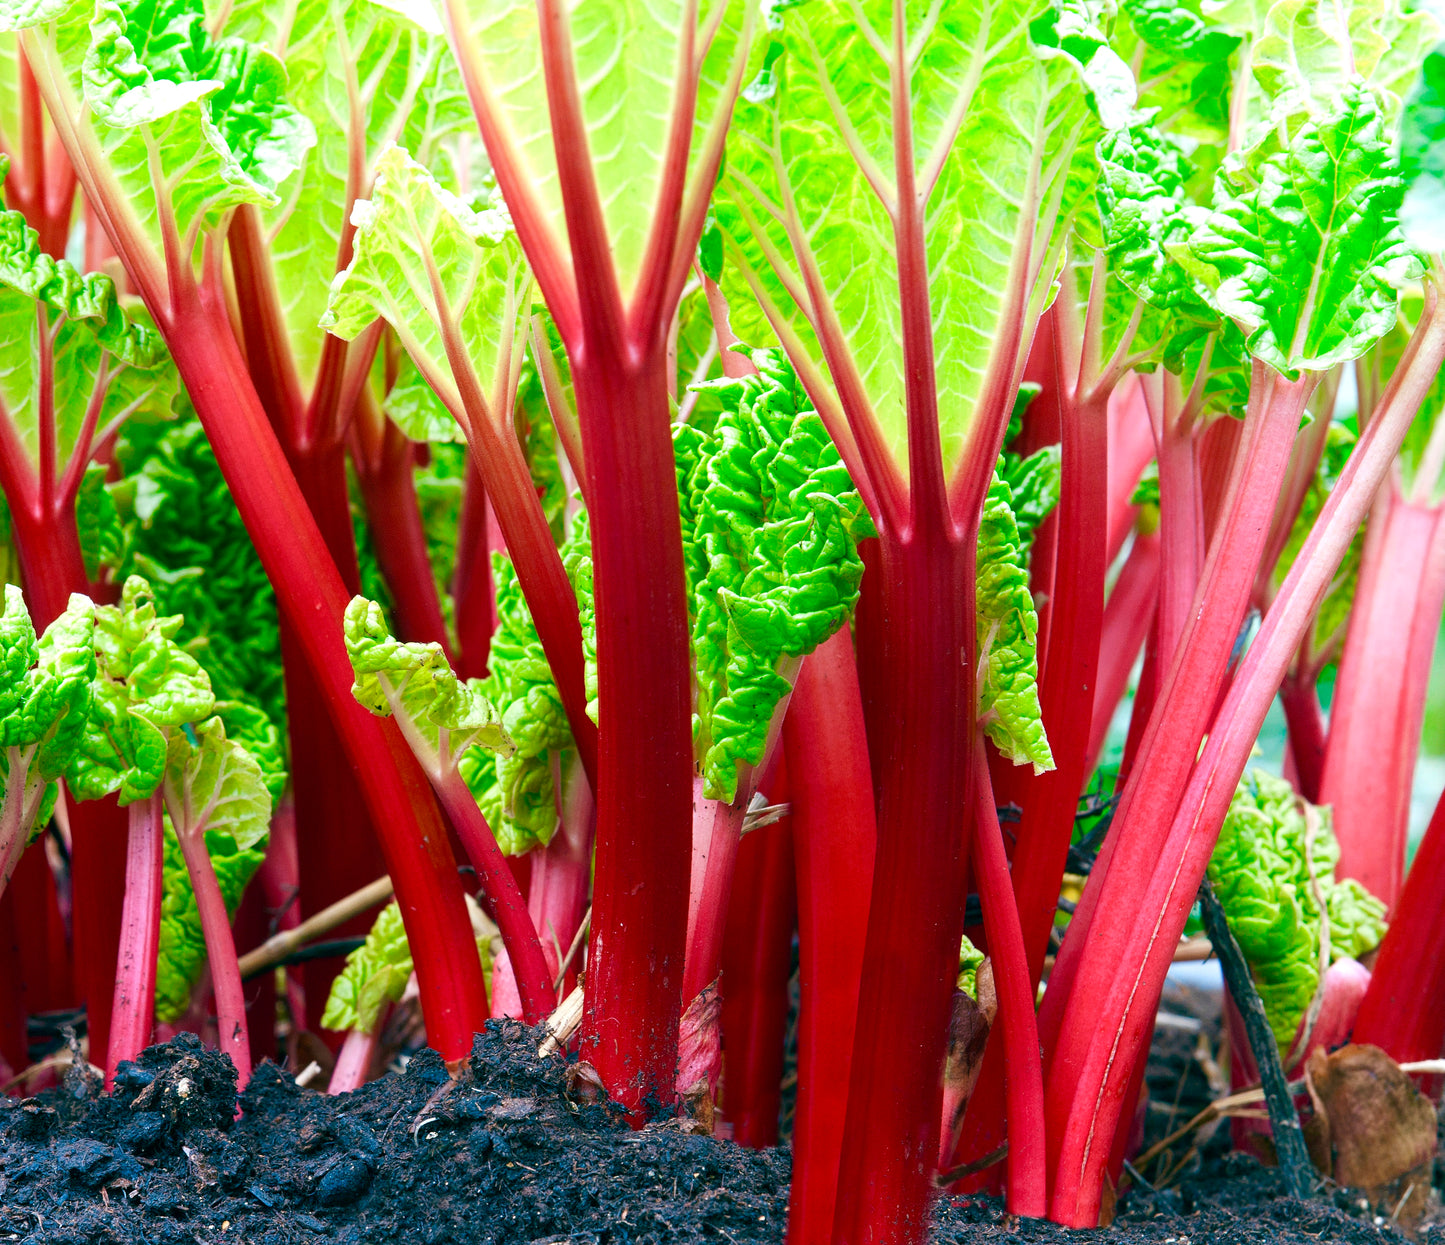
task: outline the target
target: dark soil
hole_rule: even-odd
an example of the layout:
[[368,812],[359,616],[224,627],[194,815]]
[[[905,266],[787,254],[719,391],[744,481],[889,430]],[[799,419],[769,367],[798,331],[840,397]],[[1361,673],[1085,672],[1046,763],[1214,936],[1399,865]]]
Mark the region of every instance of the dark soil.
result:
[[[298,1088],[289,1075],[269,1063],[257,1070],[236,1117],[232,1065],[188,1035],[146,1051],[137,1065],[125,1065],[111,1097],[75,1068],[63,1087],[24,1101],[0,1098],[0,1239],[57,1245],[160,1245],[196,1242],[457,1242],[517,1245],[638,1245],[663,1241],[781,1242],[785,1226],[789,1164],[787,1150],[750,1151],[667,1124],[632,1133],[608,1105],[595,1103],[560,1058],[539,1063],[532,1032],[505,1021],[477,1040],[471,1060],[472,1082],[452,1086],[437,1055],[422,1051],[405,1070],[337,1098]],[[1325,1203],[1304,1205],[1280,1198],[1274,1174],[1236,1157],[1207,1165],[1164,1193],[1126,1196],[1113,1229],[1084,1237],[1105,1243],[1177,1245],[1401,1242],[1394,1231]],[[1041,1222],[1015,1222],[987,1198],[940,1202],[935,1227],[938,1243],[996,1240],[1078,1242],[1080,1236]],[[1445,1230],[1425,1235],[1430,1245],[1445,1245]]]

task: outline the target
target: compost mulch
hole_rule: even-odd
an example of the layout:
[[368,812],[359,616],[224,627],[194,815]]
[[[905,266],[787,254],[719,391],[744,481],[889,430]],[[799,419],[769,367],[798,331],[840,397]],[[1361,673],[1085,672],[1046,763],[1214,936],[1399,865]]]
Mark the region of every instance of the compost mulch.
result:
[[[76,1064],[63,1085],[27,1100],[0,1099],[0,1240],[69,1245],[247,1242],[262,1245],[310,1241],[623,1245],[670,1241],[781,1242],[785,1229],[789,1168],[787,1149],[754,1151],[689,1131],[677,1121],[633,1132],[561,1058],[536,1059],[537,1034],[513,1022],[493,1022],[473,1047],[470,1081],[451,1083],[439,1056],[423,1050],[404,1069],[337,1098],[299,1087],[287,1072],[266,1062],[236,1104],[231,1062],[184,1034],[126,1066],[109,1096]],[[1075,1234],[1042,1222],[1013,1220],[989,1198],[940,1200],[935,1217],[936,1242],[1116,1240],[1121,1245],[1279,1245],[1403,1241],[1386,1223],[1325,1203],[1303,1204],[1282,1198],[1274,1173],[1236,1155],[1209,1161],[1165,1192],[1126,1195],[1111,1229]],[[1445,1230],[1428,1229],[1421,1238],[1431,1245],[1445,1245]]]

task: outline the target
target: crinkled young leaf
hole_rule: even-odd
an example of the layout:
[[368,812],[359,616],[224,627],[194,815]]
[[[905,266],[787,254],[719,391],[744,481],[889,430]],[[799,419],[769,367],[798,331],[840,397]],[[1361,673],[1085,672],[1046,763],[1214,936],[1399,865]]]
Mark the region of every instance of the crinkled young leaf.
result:
[[126,477],[110,489],[127,527],[125,573],[140,573],[151,585],[159,612],[184,616],[184,623],[174,638],[202,664],[219,699],[254,703],[280,729],[286,721],[276,603],[272,589],[198,421],[192,415],[174,427],[128,424],[116,449]]
[[[917,166],[937,156],[938,179],[927,201],[924,220],[940,430],[945,466],[957,462],[991,368],[1015,363],[994,358],[1011,305],[1018,255],[1048,256],[1059,221],[1071,217],[1092,176],[1076,178],[1072,159],[1081,141],[1096,134],[1077,60],[1063,46],[1037,47],[1029,35],[1040,6],[1029,0],[908,7],[916,44],[910,97]],[[825,377],[811,307],[800,307],[789,292],[804,289],[792,241],[810,245],[822,286],[893,459],[904,474],[908,468],[898,271],[892,222],[853,154],[861,150],[887,187],[893,185],[894,133],[886,65],[878,49],[888,45],[892,6],[882,0],[814,0],[789,11],[771,46],[782,48],[772,69],[778,87],[737,104],[717,215],[736,251],[737,268],[769,296]],[[770,328],[735,297],[735,331],[754,343],[771,340]],[[1039,305],[1055,275],[1053,265],[1031,268],[1018,295]],[[1043,23],[1057,46],[1061,20],[1077,6],[1058,4]],[[835,119],[830,95],[846,115],[847,131]],[[1064,197],[1058,217],[1039,209]],[[798,235],[791,241],[783,223],[798,220]]]
[[414,968],[398,905],[393,902],[382,909],[362,945],[348,955],[345,967],[333,982],[321,1020],[323,1027],[337,1031],[357,1029],[368,1031],[374,1027],[384,1004],[399,1002]]
[[90,711],[83,738],[65,776],[78,799],[90,799],[118,791],[122,805],[150,796],[160,783],[166,768],[168,730],[202,720],[213,711],[214,698],[207,675],[196,660],[173,640],[183,621],[179,616],[159,617],[149,585],[137,575],[126,579],[120,605],[97,607],[94,637],[95,674]]
[[977,995],[977,972],[987,957],[965,936],[961,938],[960,962],[956,988],[976,999]]
[[466,750],[477,746],[493,751],[510,751],[513,746],[496,708],[484,692],[481,680],[460,681],[451,669],[440,644],[404,643],[390,635],[381,606],[358,595],[349,604],[343,622],[346,647],[356,678],[352,693],[360,704],[379,716],[397,716],[422,762],[435,776],[455,767]]
[[505,854],[515,855],[551,841],[559,815],[553,768],[562,752],[572,747],[572,737],[562,703],[512,564],[502,553],[492,554],[498,625],[488,657],[490,676],[480,685],[487,698],[500,708],[501,722],[516,749],[508,754],[496,754],[483,748],[472,748],[462,758],[460,770]]
[[1422,274],[1421,261],[1404,239],[1397,219],[1403,192],[1378,94],[1360,83],[1346,84],[1330,114],[1304,124],[1285,150],[1264,158],[1254,170],[1255,186],[1235,193],[1221,179],[1215,208],[1185,247],[1173,250],[1208,287],[1211,304],[1245,332],[1250,353],[1292,379],[1304,371],[1320,371],[1358,357],[1395,324],[1400,286]]
[[1039,49],[1056,49],[1071,57],[1080,67],[1081,76],[1089,92],[1091,103],[1105,127],[1112,128],[1126,124],[1137,100],[1137,85],[1132,71],[1110,44],[1105,24],[1112,15],[1113,5],[1102,0],[1062,0],[1051,5],[1029,24],[1029,35]]
[[1249,964],[1281,1053],[1287,1052],[1320,984],[1322,919],[1319,895],[1330,917],[1330,961],[1357,955],[1377,944],[1384,928],[1384,906],[1353,883],[1336,883],[1332,873],[1339,854],[1327,807],[1307,809],[1287,781],[1256,770],[1244,776],[1230,806],[1207,871],[1229,924]]
[[19,211],[0,212],[0,284],[29,297],[48,311],[87,331],[115,362],[149,369],[165,357],[164,342],[152,327],[123,308],[112,278],[102,273],[83,274],[66,259],[56,259],[40,248],[38,236]]
[[321,324],[339,337],[350,339],[380,317],[391,325],[422,376],[454,415],[462,416],[462,401],[445,344],[446,335],[456,333],[478,384],[496,409],[510,409],[524,335],[518,322],[530,311],[530,276],[508,217],[500,209],[473,210],[436,181],[429,170],[400,148],[390,148],[379,156],[370,200],[358,200],[351,216],[356,227],[353,260],[335,279]]
[[1017,528],[1020,559],[1026,566],[1037,529],[1059,503],[1061,484],[1061,445],[1054,444],[1043,447],[1026,457],[1006,451],[1001,457],[998,470],[1000,478],[1009,488],[1011,507]]
[[783,659],[805,656],[846,623],[855,604],[863,569],[856,542],[873,534],[873,526],[824,427],[781,351],[754,351],[758,375],[707,383],[723,405],[711,434],[687,424],[675,427],[674,446],[678,467],[697,683],[694,735],[709,798],[735,799],[739,765],[760,763],[774,711],[791,686],[777,667]]
[[83,737],[92,699],[92,683],[96,668],[93,641],[95,610],[90,598],[74,593],[65,611],[55,619],[37,642],[20,587],[4,585],[4,607],[0,626],[0,749],[22,749],[29,777],[46,783],[58,778],[70,762]]
[[47,822],[57,794],[54,782],[71,760],[84,732],[91,702],[91,683],[95,669],[92,639],[95,612],[89,598],[76,594],[38,643],[19,587],[5,584],[3,609],[0,613],[0,795],[4,813],[0,818],[0,893],[5,888],[28,840]]
[[[186,864],[170,820],[166,816],[163,873],[163,891],[155,992],[155,1013],[158,1023],[177,1023],[189,1010],[192,991],[208,958],[198,909]],[[246,888],[265,858],[265,842],[258,842],[242,850],[229,835],[212,831],[206,833],[206,846],[228,914],[234,916]]]
[[1053,768],[1053,758],[1043,725],[1037,686],[1037,616],[1028,584],[1027,561],[1020,547],[1017,523],[1012,508],[1009,486],[996,473],[986,498],[978,537],[976,601],[979,663],[978,720],[1003,755],[1017,764],[1032,762],[1036,773]]

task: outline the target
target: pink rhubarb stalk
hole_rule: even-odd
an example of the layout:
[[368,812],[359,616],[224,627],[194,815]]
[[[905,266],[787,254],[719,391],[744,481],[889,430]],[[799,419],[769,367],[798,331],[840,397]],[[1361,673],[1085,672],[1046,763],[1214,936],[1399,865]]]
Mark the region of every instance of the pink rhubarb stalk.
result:
[[[251,1054],[244,996],[230,921],[205,842],[205,827],[203,819],[198,825],[177,834],[196,899],[215,999],[220,1050],[230,1057],[236,1068],[239,1089],[244,1089],[251,1076]],[[150,989],[154,990],[154,961],[152,957]]]
[[1100,641],[1100,654],[1085,771],[1091,774],[1097,766],[1113,717],[1127,689],[1132,670],[1155,622],[1160,572],[1160,547],[1157,533],[1136,532],[1134,543],[1105,604]]
[[161,910],[164,844],[162,821],[162,798],[159,792],[148,799],[136,801],[128,807],[129,829],[120,945],[114,988],[110,1031],[105,1066],[105,1084],[110,1089],[120,1061],[135,1059],[151,1039]]
[[1445,600],[1445,525],[1441,524],[1442,507],[1404,499],[1387,481],[1370,518],[1354,605],[1340,664],[1319,791],[1321,803],[1332,805],[1340,853],[1337,876],[1355,878],[1391,908],[1398,901],[1404,877],[1411,787],[1423,719],[1429,671]]

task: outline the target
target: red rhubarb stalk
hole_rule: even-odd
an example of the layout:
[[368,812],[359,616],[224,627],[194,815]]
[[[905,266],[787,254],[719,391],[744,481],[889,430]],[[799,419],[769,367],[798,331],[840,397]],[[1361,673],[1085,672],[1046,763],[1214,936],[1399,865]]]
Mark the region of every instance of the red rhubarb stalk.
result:
[[454,659],[430,562],[415,486],[415,445],[377,407],[369,392],[364,390],[351,429],[351,456],[366,511],[375,555],[391,596],[392,614],[400,640],[439,643],[452,663]]
[[[447,0],[446,13],[451,38],[499,187],[571,364],[585,466],[595,582],[600,742],[594,785],[598,799],[597,844],[583,1048],[614,1096],[633,1110],[651,1096],[663,1104],[673,1098],[687,913],[688,825],[692,764],[689,632],[670,420],[667,336],[696,253],[745,59],[739,54],[723,67],[725,85],[708,100],[712,115],[697,116],[702,73],[714,27],[701,21],[695,3],[677,13],[678,42],[671,113],[665,122],[653,204],[637,269],[625,287],[617,269],[593,160],[567,9],[548,0],[537,4],[537,35],[557,177],[544,196],[534,148],[523,155],[504,98],[490,78],[464,0]],[[498,505],[524,591],[536,617],[538,605]],[[544,205],[559,198],[560,214]]]
[[1143,389],[1143,377],[1130,372],[1110,395],[1109,407],[1108,510],[1106,556],[1110,565],[1116,559],[1135,523],[1137,508],[1130,501],[1146,466],[1155,457],[1156,449]]
[[783,726],[791,796],[798,895],[800,1002],[798,1025],[798,1087],[794,1121],[795,1168],[790,1193],[788,1240],[791,1245],[822,1245],[831,1239],[870,896],[876,840],[874,795],[852,635],[845,628],[820,646],[802,665]]
[[1374,965],[1372,978],[1356,1019],[1353,1040],[1379,1046],[1399,1062],[1438,1058],[1445,1053],[1445,964],[1445,921],[1440,920],[1440,896],[1445,885],[1445,796],[1441,797],[1410,869]]
[[1315,669],[1289,672],[1282,682],[1279,695],[1287,726],[1290,760],[1293,768],[1292,781],[1302,797],[1312,803],[1322,803],[1321,790],[1326,742],[1326,725],[1318,694]]
[[994,965],[1004,1052],[1007,1110],[1009,1212],[1020,1216],[1043,1217],[1046,1206],[1046,1189],[1043,1085],[1032,987],[1022,929],[988,772],[987,754],[981,730],[974,745],[975,873],[979,886],[989,950]]
[[[525,858],[530,864],[530,878],[525,888],[528,913],[539,938],[552,986],[556,986],[566,956],[581,926],[587,907],[595,826],[595,803],[580,764],[574,761],[566,778],[562,812],[554,835],[545,847],[531,850]],[[521,1016],[522,1002],[509,954],[504,950],[494,964],[492,1003],[494,1015]],[[578,966],[574,955],[566,975],[574,977]],[[565,980],[560,991],[565,997]]]
[[160,792],[130,805],[124,899],[119,954],[115,979],[110,1031],[105,1064],[105,1084],[110,1089],[120,1061],[134,1060],[151,1039],[161,910],[164,844]]
[[[1108,895],[1139,888],[1158,860],[1157,826],[1172,819],[1208,723],[1245,610],[1276,494],[1312,382],[1287,382],[1257,363],[1240,453],[1236,457],[1218,540],[1212,546],[1195,596],[1201,606],[1194,611],[1169,664],[1109,836],[1072,919],[1070,933],[1057,961],[1040,1019],[1046,1053],[1060,1043],[1049,1071],[1048,1109],[1051,1152],[1060,1139],[1071,1096],[1072,1077],[1090,1026],[1065,1017],[1066,1002],[1071,1016],[1104,987],[1127,931],[1111,924],[1095,933],[1091,917]],[[1136,900],[1115,900],[1104,911],[1128,911]],[[1090,970],[1076,979],[1075,974],[1085,956]]]
[[1105,605],[1101,630],[1099,665],[1084,773],[1092,773],[1098,763],[1114,714],[1126,691],[1133,667],[1154,625],[1160,573],[1160,543],[1157,534],[1139,531]]
[[[797,908],[793,837],[788,817],[773,826],[762,827],[746,836],[739,848],[733,901],[729,908],[722,957],[723,1112],[731,1127],[734,1142],[758,1149],[777,1145],[786,1028],[790,1007],[788,984],[792,966],[792,939]],[[786,777],[779,776],[766,791],[770,804],[787,800]]]
[[456,562],[451,588],[458,641],[457,672],[461,678],[484,677],[487,672],[491,638],[498,625],[488,531],[488,508],[484,483],[474,461],[468,455],[457,535]]

